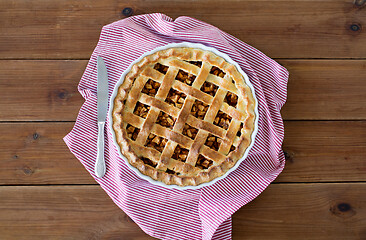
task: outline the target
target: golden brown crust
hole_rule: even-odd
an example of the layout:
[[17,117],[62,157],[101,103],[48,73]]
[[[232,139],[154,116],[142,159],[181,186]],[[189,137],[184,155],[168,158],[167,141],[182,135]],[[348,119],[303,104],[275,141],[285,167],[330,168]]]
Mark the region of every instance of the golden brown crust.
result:
[[[114,100],[114,107],[112,112],[113,126],[117,142],[123,154],[132,166],[136,168],[143,174],[168,185],[189,186],[195,186],[212,180],[223,175],[236,164],[252,141],[251,136],[255,126],[255,101],[250,88],[245,82],[244,78],[233,65],[211,52],[195,48],[171,48],[166,50],[162,50],[145,57],[133,66],[119,87],[118,92]],[[186,94],[184,104],[168,105],[165,100],[171,89]],[[206,110],[204,119],[199,119],[200,115],[186,111],[196,104],[197,99],[202,102],[202,106],[210,106]],[[172,158],[174,150],[178,144],[182,148],[190,149],[185,162]],[[216,151],[204,144],[209,133],[221,139],[220,146]],[[141,94],[145,84],[150,78],[159,84],[159,90]],[[219,87],[213,96],[201,91],[201,87],[206,81]],[[137,102],[149,107],[148,114],[138,116],[133,113]],[[193,129],[199,129],[194,140],[181,133],[187,124]],[[195,76],[193,83],[185,75],[186,83],[176,80],[180,69],[189,72],[189,76]],[[149,139],[158,139],[159,143],[164,145],[162,152],[146,145]],[[215,122],[219,111],[229,119],[229,123],[219,126]],[[237,103],[234,107],[225,102],[228,92],[238,96]],[[131,125],[139,131],[135,140],[127,136],[126,127]],[[161,111],[170,116],[164,119],[165,123],[164,127],[155,123]],[[223,77],[208,73],[213,65],[226,73]],[[154,69],[156,62],[169,67],[165,75]],[[201,62],[201,67],[192,64],[187,61]],[[197,165],[202,162],[208,169],[202,169]],[[152,133],[156,138],[149,138]],[[237,136],[238,129],[241,134]],[[150,143],[152,147],[156,143]],[[211,163],[208,167],[207,162]]]

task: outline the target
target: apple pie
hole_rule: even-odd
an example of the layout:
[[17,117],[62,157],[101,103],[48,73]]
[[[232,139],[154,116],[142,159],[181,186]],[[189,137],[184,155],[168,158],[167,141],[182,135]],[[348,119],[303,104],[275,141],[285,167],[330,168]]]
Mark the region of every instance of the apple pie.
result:
[[123,82],[119,87],[114,102],[112,113],[115,136],[122,153],[127,159],[132,167],[136,168],[144,175],[168,185],[189,186],[194,186],[211,181],[223,175],[233,167],[241,159],[252,140],[252,134],[255,129],[255,110],[256,102],[251,89],[246,83],[243,76],[234,65],[212,52],[196,48],[178,47],[159,51],[145,57],[133,66],[126,75]]

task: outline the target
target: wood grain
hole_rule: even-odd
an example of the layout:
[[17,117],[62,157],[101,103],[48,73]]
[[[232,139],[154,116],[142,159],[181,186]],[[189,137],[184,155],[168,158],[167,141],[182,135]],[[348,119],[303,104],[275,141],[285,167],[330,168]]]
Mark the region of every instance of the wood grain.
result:
[[279,240],[288,239],[305,240],[309,239],[326,240],[351,240],[366,239],[366,201],[364,197],[366,193],[366,183],[341,184],[298,184],[272,185],[255,200],[239,210],[233,217],[233,240],[246,239],[264,239]]
[[366,76],[366,61],[344,60],[335,60],[331,61],[327,60],[280,60],[279,62],[287,68],[290,74],[288,85],[288,99],[282,111],[283,118],[296,120],[300,119],[313,120],[321,119],[325,120],[342,119],[346,120],[361,119],[366,119],[366,86],[365,82]]
[[73,127],[73,123],[8,123],[4,124],[0,124],[0,142],[0,184],[12,185],[21,184],[95,184],[94,179],[89,175],[81,164],[68,149],[62,139]]
[[[286,121],[285,126],[285,134],[284,149],[289,157],[284,171],[275,182],[313,182],[366,181],[366,121]],[[95,184],[95,182],[80,163],[68,150],[62,139],[72,128],[73,123],[1,123],[0,128],[0,139],[1,143],[0,148],[0,185],[33,184]]]
[[[366,190],[366,184],[362,183],[340,184],[273,184],[256,199],[233,215],[233,240],[258,239],[270,239],[274,240],[293,239],[317,239],[322,240],[330,239],[341,240],[362,239],[366,238],[366,201],[364,197]],[[0,187],[0,230],[3,239],[42,239],[46,238],[59,239],[129,239],[133,240],[152,239],[140,230],[137,225],[122,212],[99,186],[47,186],[25,187],[13,186],[15,187]]]
[[366,181],[366,121],[285,121],[285,138],[283,148],[287,156],[285,169],[276,182],[311,182],[344,181]]
[[56,120],[75,120],[75,119],[83,101],[81,96],[77,90],[77,86],[86,65],[86,61],[55,61],[1,61],[0,68],[0,92],[1,96],[0,105],[0,120],[5,121],[22,121],[27,120],[40,121],[45,120],[49,121]]
[[[2,97],[0,101],[0,121],[25,121],[29,120],[36,121],[44,120],[51,121],[74,121],[83,100],[77,90],[77,85],[88,61],[59,61],[50,60],[26,61],[13,61],[3,60],[0,66],[0,93]],[[288,100],[282,111],[284,119],[299,120],[343,120],[366,119],[366,86],[363,82],[366,78],[366,60],[280,60],[281,64],[288,68],[290,75],[288,87]]]
[[272,240],[294,239],[343,240],[366,239],[366,74],[366,7],[366,1],[352,0],[277,0],[271,1],[259,0],[174,0],[107,0],[103,1],[75,0],[1,0],[0,5],[0,232],[0,239],[14,240],[31,239],[81,239],[117,239],[131,240],[154,239],[147,235],[125,214],[118,208],[69,151],[62,139],[71,129],[83,100],[77,90],[77,86],[90,56],[97,43],[102,26],[124,18],[130,13],[134,15],[155,12],[161,12],[175,19],[180,16],[190,16],[214,25],[275,58],[289,70],[288,100],[281,112],[285,120],[285,138],[283,148],[286,153],[287,162],[284,172],[257,198],[233,215],[233,240],[261,239]]
[[154,239],[147,235],[125,214],[120,210],[99,186],[63,186],[23,187],[15,186],[13,187],[0,187],[0,227],[1,239],[14,240],[30,239],[34,240],[53,239],[60,239],[95,240],[100,239],[109,240],[114,239],[139,240]]
[[0,2],[0,9],[7,9],[0,12],[0,59],[27,59],[31,58],[54,59],[88,59],[95,46],[102,26],[125,17],[122,13],[126,7],[130,7],[135,15],[145,13],[162,12],[173,18],[181,16],[190,16],[212,24],[261,50],[271,57],[280,58],[362,58],[366,57],[365,32],[362,26],[366,25],[365,7],[356,5],[353,0],[325,0],[321,1],[305,0],[288,1],[284,0],[268,1],[205,0],[201,1],[190,0],[168,1],[162,0],[154,1],[136,0],[128,1],[108,0],[104,1],[74,0],[57,0],[53,1],[43,0],[30,1],[24,0],[5,0]]

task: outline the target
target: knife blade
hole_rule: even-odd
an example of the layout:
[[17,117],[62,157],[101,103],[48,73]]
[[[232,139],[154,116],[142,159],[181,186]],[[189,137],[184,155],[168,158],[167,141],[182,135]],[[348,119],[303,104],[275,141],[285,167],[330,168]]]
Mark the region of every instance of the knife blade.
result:
[[97,114],[98,128],[97,151],[97,157],[95,167],[95,173],[98,178],[103,177],[106,171],[105,161],[104,156],[104,130],[108,104],[108,78],[106,66],[104,61],[102,57],[98,56],[97,59]]

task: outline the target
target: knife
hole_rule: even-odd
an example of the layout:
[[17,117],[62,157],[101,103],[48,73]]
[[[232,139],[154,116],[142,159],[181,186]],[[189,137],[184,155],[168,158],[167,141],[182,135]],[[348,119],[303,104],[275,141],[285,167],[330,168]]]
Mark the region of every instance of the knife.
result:
[[97,59],[97,112],[98,128],[97,151],[97,157],[95,167],[95,173],[98,178],[103,177],[106,171],[105,161],[104,156],[104,130],[108,104],[108,81],[107,70],[104,61],[102,57],[98,56]]

